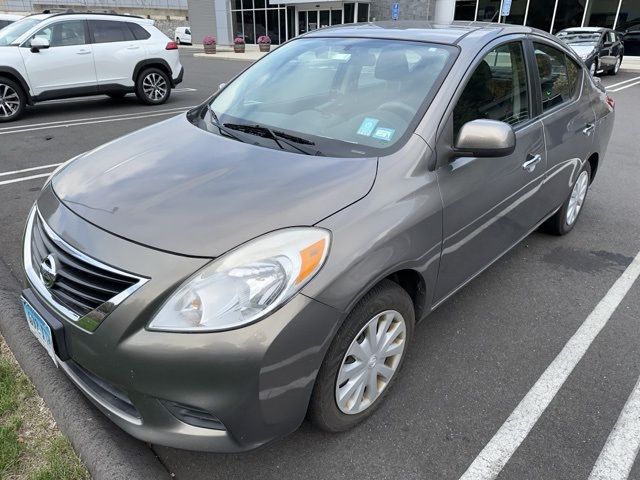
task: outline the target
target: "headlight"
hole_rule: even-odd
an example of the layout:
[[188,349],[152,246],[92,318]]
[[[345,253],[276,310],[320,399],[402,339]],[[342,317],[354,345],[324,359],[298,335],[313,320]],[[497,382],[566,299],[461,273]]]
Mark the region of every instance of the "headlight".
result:
[[303,287],[320,269],[326,260],[330,243],[330,233],[324,229],[308,227],[304,228],[289,228],[270,233],[249,242],[211,262],[186,281],[164,304],[148,325],[149,330],[204,332],[232,329],[257,321],[281,306]]

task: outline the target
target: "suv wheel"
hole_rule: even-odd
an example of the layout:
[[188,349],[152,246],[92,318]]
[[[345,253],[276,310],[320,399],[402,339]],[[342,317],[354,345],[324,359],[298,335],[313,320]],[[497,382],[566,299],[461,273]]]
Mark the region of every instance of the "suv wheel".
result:
[[318,427],[324,430],[334,432],[347,430],[364,420],[378,407],[396,378],[405,358],[415,323],[413,302],[405,290],[391,280],[384,280],[371,290],[353,309],[336,335],[319,370],[309,406],[308,417]]
[[161,70],[157,68],[150,68],[143,71],[138,77],[136,83],[136,94],[140,101],[146,104],[153,105],[157,105],[165,103],[169,98],[171,90],[170,81],[167,75]]
[[10,79],[4,77],[0,77],[0,122],[7,122],[15,120],[20,117],[24,110],[26,105],[26,97],[21,87]]

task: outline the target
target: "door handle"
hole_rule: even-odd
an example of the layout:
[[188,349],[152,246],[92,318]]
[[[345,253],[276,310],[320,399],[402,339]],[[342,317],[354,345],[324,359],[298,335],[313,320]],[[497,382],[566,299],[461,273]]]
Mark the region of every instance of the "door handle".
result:
[[91,53],[91,51],[89,50],[80,50],[76,52],[76,54],[81,55],[86,55]]
[[583,134],[587,136],[589,136],[593,133],[595,129],[595,125],[593,124],[586,124],[582,131]]
[[542,156],[539,154],[534,155],[530,154],[528,156],[527,162],[526,160],[522,165],[522,168],[528,172],[533,172],[535,169],[538,163],[542,160]]
[[128,46],[127,49],[130,50],[136,50],[140,48],[139,46],[131,45],[133,46]]

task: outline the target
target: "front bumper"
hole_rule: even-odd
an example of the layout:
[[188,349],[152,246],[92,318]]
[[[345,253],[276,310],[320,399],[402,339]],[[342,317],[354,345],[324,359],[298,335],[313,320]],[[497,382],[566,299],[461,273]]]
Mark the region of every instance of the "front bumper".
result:
[[[143,275],[150,280],[109,314],[94,332],[89,332],[59,315],[30,287],[24,293],[32,299],[33,307],[44,317],[53,315],[64,324],[64,340],[69,359],[59,361],[60,366],[93,403],[115,423],[136,438],[153,443],[185,449],[221,452],[238,452],[252,449],[295,430],[304,418],[317,372],[341,318],[337,310],[300,294],[264,320],[240,329],[213,333],[173,333],[148,331],[145,327],[152,315],[177,285],[209,260],[182,257],[146,248],[111,235],[87,223],[58,202],[50,188],[43,193],[38,203],[43,218],[48,225],[75,248],[107,264]],[[177,404],[207,412],[222,424],[216,428],[205,428],[179,418],[169,406]]]

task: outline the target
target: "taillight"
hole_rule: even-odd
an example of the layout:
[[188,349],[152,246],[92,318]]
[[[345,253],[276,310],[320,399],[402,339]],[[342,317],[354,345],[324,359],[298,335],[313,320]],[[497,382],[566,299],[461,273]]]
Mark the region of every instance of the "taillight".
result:
[[178,46],[176,42],[174,41],[169,41],[166,46],[165,49],[168,50],[177,50],[178,48]]
[[606,96],[606,102],[611,109],[614,110],[615,108],[615,101],[611,96],[607,95]]

